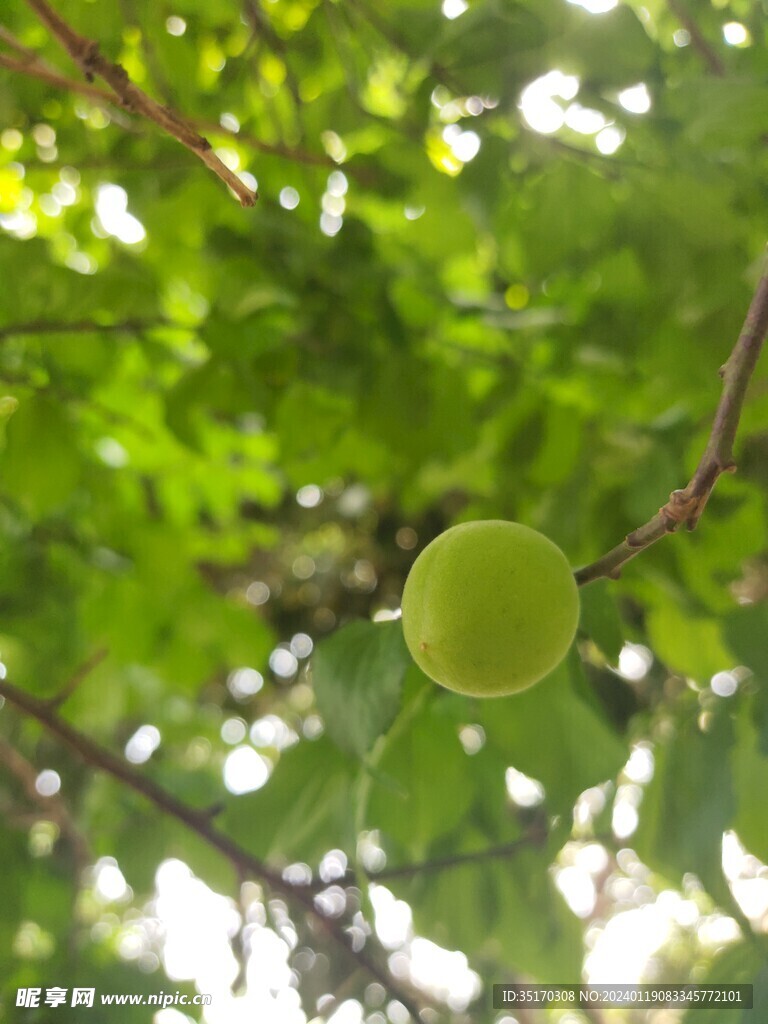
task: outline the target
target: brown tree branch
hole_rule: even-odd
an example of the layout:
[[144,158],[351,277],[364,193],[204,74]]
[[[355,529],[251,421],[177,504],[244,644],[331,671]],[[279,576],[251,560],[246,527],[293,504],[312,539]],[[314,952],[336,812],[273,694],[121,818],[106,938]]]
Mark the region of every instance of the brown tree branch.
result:
[[394,995],[408,1010],[415,1020],[419,1020],[420,1008],[414,996],[373,957],[362,951],[354,951],[348,942],[342,922],[327,917],[318,909],[312,892],[305,887],[292,885],[284,879],[279,869],[271,867],[244,849],[213,825],[209,811],[195,809],[180,801],[152,780],[139,772],[121,758],[94,742],[59,716],[48,701],[34,697],[5,680],[0,680],[0,695],[22,712],[40,722],[49,733],[57,738],[87,764],[106,773],[143,797],[167,816],[178,821],[223,855],[242,877],[255,876],[288,899],[296,901],[340,949]]
[[96,75],[105,81],[123,107],[152,121],[193,153],[232,190],[245,208],[254,204],[258,196],[241,181],[239,177],[216,156],[209,142],[175,111],[158,103],[132,82],[123,67],[103,57],[96,42],[80,35],[50,7],[46,0],[26,0],[27,4],[66,50],[83,72],[87,81],[91,83]]
[[680,0],[667,0],[668,8],[688,33],[693,47],[702,58],[711,74],[720,77],[725,75],[725,66],[719,55],[713,48],[703,34],[697,22]]
[[[119,105],[120,99],[108,91],[91,84],[66,77],[50,66],[31,50],[26,52],[30,55],[20,59],[0,52],[0,66],[14,72],[36,78],[57,88],[83,95],[100,104]],[[219,135],[234,139],[256,151],[306,165],[334,168],[340,165],[325,153],[307,151],[278,143],[267,143],[245,129],[233,130],[215,122],[203,120],[191,120],[190,125],[208,134]],[[345,169],[348,174],[356,175],[355,169]],[[0,30],[0,42],[5,37]]]
[[757,363],[768,328],[768,261],[765,261],[760,279],[756,288],[739,337],[729,358],[719,371],[723,381],[722,391],[707,444],[692,478],[683,489],[675,490],[653,518],[632,532],[618,545],[594,562],[575,571],[575,579],[580,586],[604,577],[617,578],[622,565],[669,533],[674,533],[683,522],[689,530],[695,529],[719,476],[725,472],[734,472],[733,446],[748,385]]

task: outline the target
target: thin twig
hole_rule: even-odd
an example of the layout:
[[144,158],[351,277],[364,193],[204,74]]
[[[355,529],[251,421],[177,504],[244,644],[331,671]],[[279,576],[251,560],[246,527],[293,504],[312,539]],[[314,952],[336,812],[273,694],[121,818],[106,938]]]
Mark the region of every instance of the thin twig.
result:
[[6,30],[1,30],[0,40],[24,55],[23,59],[16,58],[0,53],[0,67],[38,79],[59,89],[64,89],[86,97],[102,109],[111,107],[110,118],[127,131],[135,132],[136,130],[130,118],[125,116],[125,111],[119,109],[116,98],[109,92],[89,83],[70,79],[51,66],[36,52],[22,45]]
[[334,992],[326,996],[321,997],[321,1001],[318,1009],[322,1008],[322,1011],[326,1020],[342,1003],[353,995],[356,987],[360,981],[360,970],[353,972],[336,987]]
[[93,410],[110,422],[125,425],[138,435],[150,441],[157,439],[154,431],[146,426],[145,422],[114,408],[92,396],[85,396],[50,380],[39,381],[31,374],[15,373],[2,369],[0,373],[0,382],[28,388],[37,393],[53,393],[59,398],[77,405],[83,405]]
[[37,61],[39,58],[35,51],[25,45],[5,26],[0,23],[0,42],[14,50],[31,61]]
[[49,699],[48,704],[52,710],[57,709],[68,700],[87,677],[108,655],[108,648],[103,647],[96,650],[76,668],[72,674],[55,696]]
[[604,577],[616,578],[622,565],[669,533],[674,533],[682,523],[690,530],[695,529],[719,476],[725,472],[734,472],[736,468],[733,456],[733,447],[748,385],[758,360],[768,328],[768,261],[766,261],[739,337],[729,358],[719,371],[723,381],[722,392],[706,447],[692,478],[685,488],[672,492],[668,501],[652,519],[629,534],[623,542],[594,562],[576,571],[575,578],[580,586]]
[[315,904],[314,895],[304,887],[292,885],[283,878],[281,872],[250,853],[213,825],[208,811],[195,809],[180,801],[152,780],[139,772],[121,758],[96,743],[62,719],[47,701],[34,697],[5,680],[0,680],[0,695],[21,711],[35,719],[74,752],[82,761],[108,774],[142,796],[166,815],[180,822],[224,856],[242,876],[256,876],[287,898],[296,900],[304,910],[350,958],[362,966],[400,1001],[417,1021],[421,1010],[408,991],[368,954],[351,948],[345,934],[344,925],[323,915]]
[[14,72],[24,74],[41,80],[56,87],[84,95],[91,99],[100,103],[114,104],[116,100],[109,92],[91,84],[68,78],[51,68],[39,59],[35,60],[16,58],[0,53],[0,66]]
[[41,808],[46,818],[54,823],[70,844],[76,863],[80,869],[84,869],[92,860],[88,844],[85,838],[76,826],[67,806],[59,794],[47,796],[42,795],[37,788],[38,770],[7,740],[0,735],[0,761],[20,783],[27,797]]
[[674,16],[689,34],[692,46],[702,58],[711,74],[722,78],[726,71],[723,61],[703,34],[697,22],[680,0],[667,0],[668,7]]
[[62,322],[40,320],[8,325],[0,328],[0,342],[12,337],[43,334],[99,333],[124,333],[135,334],[151,328],[162,326],[174,326],[162,318],[142,320],[137,318],[110,324],[102,324],[96,321],[89,320]]
[[[406,37],[395,27],[390,24],[381,14],[381,9],[386,10],[386,7],[379,8],[377,4],[370,4],[364,0],[356,0],[350,5],[352,10],[357,10],[363,19],[393,48],[400,51],[414,64],[417,60],[411,53]],[[429,61],[429,72],[434,79],[455,93],[467,95],[469,91],[458,81],[450,70],[440,63],[434,60],[429,51],[425,55]]]
[[145,65],[151,76],[156,91],[167,105],[174,103],[174,98],[170,84],[160,63],[157,58],[157,54],[149,35],[143,31],[132,0],[119,0],[121,13],[123,22],[133,26],[138,32],[139,42]]
[[[532,828],[516,840],[470,852],[435,858],[414,864],[399,865],[370,872],[366,881],[378,883],[393,879],[406,878],[435,873],[472,864],[481,864],[492,860],[509,858],[528,847],[540,845],[546,838],[546,830],[540,826]],[[322,891],[330,885],[346,885],[359,884],[359,879],[355,871],[349,870],[342,876],[332,882],[312,881],[301,886],[316,891]]]
[[91,82],[97,76],[104,80],[125,109],[142,115],[155,123],[193,153],[232,190],[245,208],[254,204],[258,196],[242,182],[238,176],[219,159],[206,138],[198,133],[192,126],[173,110],[158,103],[132,82],[124,68],[102,56],[97,43],[79,34],[50,7],[46,0],[26,0],[27,4],[67,51],[83,72],[87,81]]
[[207,133],[223,135],[232,138],[249,147],[265,154],[284,158],[292,161],[309,165],[328,167],[338,167],[339,163],[327,154],[316,152],[311,152],[279,143],[267,143],[261,140],[246,129],[229,129],[217,122],[199,121],[194,123]]
[[[120,101],[113,94],[94,85],[69,78],[52,68],[37,55],[30,51],[31,57],[22,59],[0,53],[0,66],[17,73],[33,77],[61,89],[85,96],[97,103],[117,107]],[[230,129],[217,122],[196,119],[189,122],[191,126],[207,134],[218,135],[234,139],[256,151],[307,165],[333,168],[339,166],[338,161],[323,153],[309,151],[278,143],[267,143],[245,129]],[[354,168],[345,168],[346,173],[356,175]]]
[[243,6],[244,16],[251,25],[252,39],[258,40],[263,39],[271,51],[278,56],[284,65],[287,85],[293,102],[296,121],[300,127],[300,114],[302,107],[302,103],[299,84],[288,62],[288,47],[273,27],[267,14],[256,0],[243,0]]
[[470,864],[477,864],[491,860],[508,858],[526,847],[538,845],[546,838],[546,833],[540,828],[535,828],[513,841],[471,852],[441,857],[415,864],[396,866],[371,873],[370,880],[376,882],[398,878],[404,878],[424,874],[429,874]]
[[588,150],[553,136],[527,131],[525,138],[532,147],[547,148],[563,154],[574,161],[600,167],[605,171],[605,177],[619,180],[621,168],[630,168],[652,170],[656,169],[647,164],[632,158],[620,156],[614,153],[608,154]]

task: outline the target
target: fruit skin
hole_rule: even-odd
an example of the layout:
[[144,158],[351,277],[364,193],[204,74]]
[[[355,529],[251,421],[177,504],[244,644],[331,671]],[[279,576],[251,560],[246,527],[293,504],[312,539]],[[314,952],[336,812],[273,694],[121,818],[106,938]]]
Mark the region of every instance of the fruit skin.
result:
[[579,618],[579,593],[565,554],[543,534],[519,523],[500,520],[482,520],[456,525],[434,539],[418,556],[407,578],[402,599],[402,621],[406,643],[415,661],[432,680],[459,693],[476,696],[503,696],[525,689],[541,679],[561,662],[573,641]]

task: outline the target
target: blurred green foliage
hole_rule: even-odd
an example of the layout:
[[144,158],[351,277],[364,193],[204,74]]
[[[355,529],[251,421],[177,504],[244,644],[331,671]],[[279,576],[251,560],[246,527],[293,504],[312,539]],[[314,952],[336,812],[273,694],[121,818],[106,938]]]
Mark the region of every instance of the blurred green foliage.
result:
[[[197,809],[223,801],[221,828],[277,868],[340,848],[358,872],[375,871],[358,850],[361,834],[380,845],[391,867],[460,857],[461,866],[394,877],[384,883],[411,904],[419,933],[465,953],[485,984],[517,978],[580,981],[583,931],[553,881],[572,843],[604,842],[616,878],[619,849],[633,846],[657,891],[698,875],[702,908],[725,907],[751,933],[744,946],[701,948],[692,934],[670,956],[678,974],[720,981],[757,980],[756,998],[767,1000],[765,954],[734,900],[721,868],[721,834],[733,828],[753,856],[768,860],[767,521],[768,389],[761,369],[746,401],[736,454],[741,471],[720,481],[696,534],[667,539],[628,564],[620,580],[587,588],[577,651],[547,682],[512,699],[483,703],[440,692],[409,665],[392,619],[414,554],[456,520],[503,517],[549,534],[578,566],[596,558],[656,511],[696,466],[720,392],[717,374],[740,330],[768,234],[764,11],[746,0],[685,0],[704,41],[691,37],[666,4],[625,2],[598,16],[564,0],[479,0],[451,20],[434,0],[375,5],[367,0],[126,0],[118,6],[71,0],[61,12],[147,90],[199,125],[228,164],[258,180],[259,204],[246,211],[190,153],[132,114],[19,71],[0,76],[0,654],[9,680],[38,696],[53,696],[96,651],[106,651],[61,709],[80,730],[121,751],[144,725],[159,729],[160,745],[136,766]],[[52,815],[4,762],[0,945],[6,1020],[40,1020],[13,1007],[15,988],[69,978],[117,992],[163,987],[118,957],[119,921],[95,930],[93,902],[67,831],[41,853],[29,822]],[[31,767],[59,772],[62,801],[96,857],[115,856],[141,907],[163,858],[180,857],[210,884],[234,895],[237,881],[215,851],[73,756],[5,705],[0,730]],[[22,60],[16,40],[75,81],[78,73],[21,0],[5,3],[0,54]],[[226,792],[222,771],[249,728],[270,780],[255,792]],[[365,985],[339,962],[322,978],[298,976],[308,1017],[318,995],[341,985],[358,998]],[[508,767],[541,783],[541,802],[517,804],[504,784]],[[639,830],[611,832],[611,808],[633,788]],[[656,773],[639,783],[623,768],[636,744],[655,753]],[[604,888],[591,922],[629,909]],[[516,853],[483,861],[481,851],[524,838]],[[743,25],[742,43],[725,45],[723,24]],[[592,793],[592,815],[572,815],[583,792]],[[148,1021],[148,1009],[124,1008],[120,1020]]]

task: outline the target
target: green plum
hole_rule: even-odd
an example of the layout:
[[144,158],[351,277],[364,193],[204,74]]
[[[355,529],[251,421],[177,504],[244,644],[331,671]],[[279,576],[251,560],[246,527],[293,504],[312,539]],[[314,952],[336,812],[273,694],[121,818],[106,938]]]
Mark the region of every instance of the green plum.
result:
[[573,640],[579,619],[579,593],[569,564],[561,549],[541,533],[521,524],[502,520],[482,520],[456,525],[434,539],[418,556],[408,576],[402,597],[402,618],[405,640],[415,661],[430,678],[449,689],[467,695],[485,697],[509,695],[526,688],[543,678],[563,660]]

